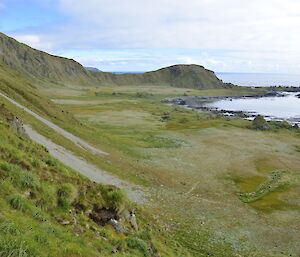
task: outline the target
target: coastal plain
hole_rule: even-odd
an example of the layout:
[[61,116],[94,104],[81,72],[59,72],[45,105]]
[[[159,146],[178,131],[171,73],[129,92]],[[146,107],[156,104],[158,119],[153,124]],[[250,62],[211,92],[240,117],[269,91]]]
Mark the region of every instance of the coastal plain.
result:
[[[170,234],[170,236],[192,251],[194,256],[296,256],[300,253],[299,242],[299,218],[300,204],[298,198],[300,191],[300,135],[298,130],[278,129],[270,131],[257,131],[251,129],[251,122],[236,118],[231,119],[165,104],[161,101],[167,97],[176,97],[184,95],[215,96],[228,96],[258,93],[252,88],[196,90],[170,87],[109,86],[105,87],[47,89],[43,91],[54,102],[73,115],[84,125],[68,129],[96,146],[107,151],[110,155],[101,160],[94,160],[99,166],[104,167],[116,175],[144,187],[148,195],[148,201],[145,206]],[[268,188],[261,195],[252,201],[247,201],[242,196],[246,194],[255,195],[266,183]],[[275,171],[280,177],[279,181],[272,182],[272,175]]]

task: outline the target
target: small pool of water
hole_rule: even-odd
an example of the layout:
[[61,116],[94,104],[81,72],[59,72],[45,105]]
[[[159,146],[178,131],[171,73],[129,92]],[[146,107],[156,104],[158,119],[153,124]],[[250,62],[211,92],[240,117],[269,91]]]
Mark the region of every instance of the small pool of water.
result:
[[300,98],[296,97],[299,93],[290,93],[286,92],[283,96],[270,97],[254,98],[246,98],[228,99],[218,100],[204,105],[211,108],[215,108],[219,110],[236,111],[242,111],[246,113],[255,115],[259,114],[265,116],[269,120],[286,120],[292,123],[300,123]]

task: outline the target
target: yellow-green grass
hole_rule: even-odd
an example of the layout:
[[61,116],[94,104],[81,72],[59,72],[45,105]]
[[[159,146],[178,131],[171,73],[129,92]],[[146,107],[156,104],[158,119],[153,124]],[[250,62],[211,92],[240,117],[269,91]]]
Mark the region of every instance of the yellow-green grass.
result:
[[[152,199],[149,208],[161,221],[177,239],[197,256],[234,256],[238,254],[245,256],[283,256],[296,253],[299,249],[297,232],[299,221],[298,209],[299,202],[287,203],[299,195],[299,182],[284,190],[276,191],[263,197],[263,201],[258,201],[248,204],[241,201],[238,194],[241,191],[254,191],[257,186],[267,179],[269,173],[275,170],[285,170],[293,174],[299,174],[300,161],[298,148],[300,144],[299,132],[283,129],[262,132],[251,130],[250,122],[239,119],[230,120],[176,107],[164,105],[161,100],[166,97],[178,96],[188,90],[169,88],[107,87],[86,89],[80,94],[67,94],[58,96],[57,92],[52,95],[53,99],[61,99],[60,106],[72,114],[83,123],[82,127],[62,125],[71,131],[109,152],[110,156],[103,163],[88,156],[93,161],[112,172],[148,187]],[[198,95],[232,95],[245,94],[245,91],[223,90],[201,90],[187,93]],[[236,177],[246,182],[247,178],[254,179],[241,190],[240,185],[236,183]],[[279,241],[281,233],[285,233],[287,237]],[[268,200],[277,198],[276,203]],[[168,119],[162,119],[167,113]]]
[[[140,208],[135,206],[140,229],[137,233],[132,230],[125,234],[118,234],[108,225],[102,227],[93,222],[85,212],[85,208],[89,209],[96,205],[102,208],[133,208],[121,191],[113,187],[98,185],[89,181],[51,157],[44,148],[17,134],[7,123],[7,117],[13,114],[5,107],[1,106],[0,111],[0,232],[0,256],[110,256],[112,252],[118,250],[114,256],[153,256],[148,249],[151,245],[152,250],[158,251],[164,256],[180,256],[189,255],[186,251],[177,246],[164,231],[160,229],[153,217]],[[61,225],[62,220],[70,222],[70,225]]]
[[203,96],[231,96],[248,95],[252,95],[260,93],[265,93],[267,89],[261,88],[251,88],[243,87],[223,89],[204,89],[200,90],[194,89],[179,88],[164,86],[111,86],[91,87],[81,86],[83,87],[75,86],[74,87],[68,86],[70,87],[57,88],[54,90],[50,88],[42,88],[42,91],[50,97],[55,98],[62,99],[69,98],[73,99],[75,97],[85,96],[94,97],[96,92],[98,99],[102,96],[113,95],[115,96],[114,100],[118,99],[117,96],[124,98],[124,96],[136,96],[142,98],[148,98],[156,96],[161,97],[159,98],[165,97],[190,95]]

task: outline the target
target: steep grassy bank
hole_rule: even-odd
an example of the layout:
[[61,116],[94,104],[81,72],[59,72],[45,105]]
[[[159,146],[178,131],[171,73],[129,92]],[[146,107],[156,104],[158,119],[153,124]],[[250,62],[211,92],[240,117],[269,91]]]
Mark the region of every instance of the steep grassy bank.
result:
[[52,55],[32,48],[24,44],[20,43],[14,39],[9,37],[4,34],[0,33],[0,61],[10,68],[19,72],[33,80],[37,84],[51,83],[56,84],[79,84],[92,85],[92,83],[96,81],[89,72],[84,69],[81,64],[73,60]]
[[[156,256],[159,252],[164,256],[172,256],[185,254],[165,237],[163,232],[159,232],[152,218],[138,208],[136,210],[138,221],[139,231],[133,229],[126,217],[126,213],[136,207],[132,205],[126,200],[126,196],[117,188],[95,184],[80,176],[51,157],[44,148],[33,143],[25,137],[18,134],[10,127],[10,122],[14,116],[3,104],[0,108],[0,191],[0,225],[1,229],[0,238],[0,256],[110,256],[113,252],[115,256]],[[110,216],[120,220],[125,232],[117,233],[109,223]]]

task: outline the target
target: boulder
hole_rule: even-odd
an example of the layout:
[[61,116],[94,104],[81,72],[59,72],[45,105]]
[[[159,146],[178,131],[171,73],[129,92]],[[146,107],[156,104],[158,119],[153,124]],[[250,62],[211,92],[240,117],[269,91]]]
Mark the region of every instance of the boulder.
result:
[[117,233],[123,233],[127,232],[127,229],[126,228],[122,226],[120,222],[114,219],[111,219],[108,223],[114,228]]
[[15,116],[11,117],[8,120],[9,123],[11,128],[15,130],[20,136],[24,137],[28,137],[28,136],[24,128],[24,124],[23,124],[22,120]]

